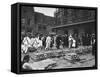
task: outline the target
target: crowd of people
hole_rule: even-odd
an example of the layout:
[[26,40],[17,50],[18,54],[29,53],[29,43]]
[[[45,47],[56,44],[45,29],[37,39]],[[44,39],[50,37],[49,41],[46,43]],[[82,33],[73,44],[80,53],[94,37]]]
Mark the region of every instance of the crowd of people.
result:
[[82,38],[79,38],[77,34],[71,35],[72,34],[68,35],[67,34],[61,35],[54,34],[56,35],[49,34],[47,35],[39,34],[39,33],[32,35],[34,34],[28,33],[26,34],[23,36],[22,35],[21,42],[21,52],[23,53],[27,53],[29,49],[30,48],[39,49],[43,49],[47,50],[51,49],[55,48],[53,49],[68,48],[76,48],[80,45],[87,46],[92,45],[95,39],[95,35],[93,34],[89,35],[89,34],[82,35]]

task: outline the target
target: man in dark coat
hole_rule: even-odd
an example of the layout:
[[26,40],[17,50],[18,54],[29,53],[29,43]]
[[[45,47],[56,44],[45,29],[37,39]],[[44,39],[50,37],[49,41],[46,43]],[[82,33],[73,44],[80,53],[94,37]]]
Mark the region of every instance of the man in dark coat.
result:
[[61,36],[59,34],[56,39],[56,42],[57,46],[56,44],[57,49],[59,49],[61,42]]
[[66,33],[64,36],[64,46],[67,47],[68,47],[68,35]]
[[92,34],[91,40],[92,44],[92,55],[95,55],[96,51],[95,53],[96,49],[96,43],[95,34]]

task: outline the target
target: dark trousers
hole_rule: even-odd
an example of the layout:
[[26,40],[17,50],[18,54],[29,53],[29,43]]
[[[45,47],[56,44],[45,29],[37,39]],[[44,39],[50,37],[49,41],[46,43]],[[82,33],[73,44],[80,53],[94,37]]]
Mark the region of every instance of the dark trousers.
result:
[[61,42],[57,42],[57,46],[56,44],[57,49],[59,49],[60,43]]
[[92,46],[92,55],[95,55],[96,47],[96,45],[94,43]]

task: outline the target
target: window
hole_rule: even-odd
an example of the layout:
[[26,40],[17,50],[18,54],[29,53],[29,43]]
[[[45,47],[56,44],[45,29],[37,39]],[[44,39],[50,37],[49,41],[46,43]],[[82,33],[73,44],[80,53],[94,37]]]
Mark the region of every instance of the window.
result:
[[43,29],[46,30],[46,27],[44,25]]
[[39,26],[38,29],[41,30],[41,26]]

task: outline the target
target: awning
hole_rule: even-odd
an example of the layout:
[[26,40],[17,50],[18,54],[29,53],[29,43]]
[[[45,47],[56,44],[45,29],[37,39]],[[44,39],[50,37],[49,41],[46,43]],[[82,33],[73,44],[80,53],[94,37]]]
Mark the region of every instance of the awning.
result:
[[85,21],[74,23],[63,25],[56,26],[54,27],[50,27],[53,29],[59,28],[66,27],[74,25],[82,24],[87,23],[94,22],[96,20],[87,20],[89,21]]

